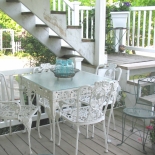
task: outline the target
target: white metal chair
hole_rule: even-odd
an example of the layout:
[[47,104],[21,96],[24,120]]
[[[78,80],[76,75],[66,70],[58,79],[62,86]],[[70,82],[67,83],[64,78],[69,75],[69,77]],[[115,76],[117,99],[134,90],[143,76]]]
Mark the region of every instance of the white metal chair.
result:
[[[50,107],[49,100],[45,98],[40,97],[42,96],[37,95],[37,101],[39,105],[44,107],[49,119],[50,126],[50,130],[51,134],[50,140],[53,141],[52,134],[52,121],[51,123],[52,118],[51,117],[52,115]],[[51,63],[43,63],[45,64],[41,64],[40,66],[34,68],[33,73],[33,74],[37,73],[48,72],[56,66],[54,65],[49,64]],[[56,112],[56,121],[58,128],[59,133],[59,138],[58,145],[60,145],[60,139],[61,135],[60,134],[61,134],[58,122],[59,118],[60,118],[59,113]],[[40,132],[40,113],[38,113],[38,120],[37,124],[39,137],[42,138]]]
[[[115,102],[112,101],[108,103],[111,104],[111,107],[108,120],[107,133],[108,136],[110,123],[111,120],[111,117],[112,115],[113,125],[114,130],[116,130],[115,123],[114,113],[113,108],[115,104],[116,100],[120,98],[119,92],[121,89],[119,83],[120,77],[121,79],[122,69],[118,67],[119,68],[115,68],[118,66],[115,64],[111,63],[110,62],[107,66],[102,64],[98,66],[97,66],[96,70],[96,74],[100,76],[106,77],[111,79],[114,80],[115,84],[115,88],[116,94],[114,101]],[[110,138],[109,140],[108,138],[108,142],[111,142]]]
[[[96,82],[94,87],[90,86],[84,86],[80,87],[77,91],[77,95],[76,102],[73,102],[77,105],[71,108],[67,108],[66,110],[61,110],[60,108],[61,117],[65,119],[67,121],[75,125],[77,128],[76,146],[75,155],[79,154],[78,153],[78,147],[79,131],[79,127],[82,125],[86,125],[95,124],[100,122],[103,121],[103,126],[105,141],[105,148],[106,148],[105,152],[108,152],[107,136],[106,132],[105,123],[105,114],[107,109],[108,103],[109,103],[111,98],[113,95],[113,83],[107,82],[108,81],[104,81],[100,82]],[[88,101],[87,105],[83,106],[82,104],[83,102],[83,98],[88,96],[90,95],[89,101]],[[73,104],[74,103],[67,102],[68,104],[72,106]],[[106,105],[103,112],[103,110],[102,110],[105,103]]]
[[[17,120],[21,122],[24,125],[28,132],[28,139],[30,154],[32,154],[30,139],[31,128],[32,122],[32,118],[37,111],[38,111],[40,107],[32,104],[26,105],[24,103],[20,103],[14,100],[11,100],[10,94],[8,89],[7,84],[5,77],[1,72],[0,74],[0,78],[1,92],[0,109],[0,118],[6,120],[10,120],[10,134],[12,134],[11,127],[11,120]],[[12,90],[13,92],[13,87]]]

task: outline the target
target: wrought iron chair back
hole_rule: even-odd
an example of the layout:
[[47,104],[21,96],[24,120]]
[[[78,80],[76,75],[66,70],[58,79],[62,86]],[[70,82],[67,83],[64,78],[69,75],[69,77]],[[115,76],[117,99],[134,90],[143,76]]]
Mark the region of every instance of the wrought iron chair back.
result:
[[[74,124],[77,128],[77,132],[76,147],[75,154],[77,155],[78,153],[78,146],[79,130],[79,126],[82,125],[88,125],[97,123],[103,121],[103,125],[105,140],[106,152],[108,152],[107,136],[106,132],[105,123],[105,115],[107,108],[109,102],[111,102],[111,100],[115,98],[114,84],[112,81],[111,83],[107,81],[104,81],[100,82],[96,82],[94,86],[95,87],[89,86],[84,86],[80,87],[77,91],[77,99],[73,101],[77,102],[76,103],[76,107],[70,108],[71,109],[66,109],[65,111],[60,109],[61,115],[65,120],[70,122]],[[90,96],[86,105],[83,105],[83,101],[84,97],[88,98],[88,96]],[[68,101],[67,103],[69,104],[72,106],[74,104],[71,104]],[[105,106],[104,110],[103,111],[103,106]]]
[[[120,67],[116,68],[118,66],[115,64],[111,63],[110,62],[107,66],[102,64],[97,67],[96,70],[96,74],[100,76],[106,77],[115,81],[116,84],[115,85],[116,96],[115,97],[115,102],[112,101],[108,103],[111,105],[108,121],[107,132],[107,136],[109,132],[110,120],[111,122],[111,115],[112,117],[113,122],[113,126],[114,130],[116,130],[115,121],[113,109],[115,105],[116,101],[116,99],[119,100],[120,98],[119,92],[121,91],[121,86],[120,88],[119,81],[121,77],[122,71],[122,69]],[[112,142],[110,141],[112,140],[108,139],[109,142]]]
[[[5,120],[10,120],[10,134],[12,134],[11,125],[11,120],[17,120],[21,122],[24,125],[28,132],[28,137],[29,149],[31,155],[32,153],[30,139],[31,128],[32,122],[32,118],[39,109],[39,106],[31,105],[33,104],[27,105],[26,105],[23,103],[19,103],[18,101],[11,99],[8,89],[7,83],[5,77],[1,72],[0,75],[0,82],[1,88],[0,95],[1,93],[0,108],[0,118]],[[10,90],[14,91],[12,87]],[[20,91],[22,91],[21,89]]]

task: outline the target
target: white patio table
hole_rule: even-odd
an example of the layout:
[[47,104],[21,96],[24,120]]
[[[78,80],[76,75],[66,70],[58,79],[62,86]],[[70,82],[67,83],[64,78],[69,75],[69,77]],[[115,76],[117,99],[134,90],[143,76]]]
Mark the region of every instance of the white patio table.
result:
[[79,87],[86,85],[92,85],[96,82],[103,81],[101,80],[106,80],[111,81],[110,79],[101,77],[97,75],[82,71],[77,72],[75,75],[72,79],[70,78],[63,78],[57,79],[52,72],[45,72],[41,73],[31,74],[20,76],[20,84],[28,89],[33,91],[37,94],[42,95],[40,96],[46,98],[49,100],[50,106],[52,112],[53,132],[53,155],[55,155],[55,114],[57,106],[59,101],[75,97],[76,91]]

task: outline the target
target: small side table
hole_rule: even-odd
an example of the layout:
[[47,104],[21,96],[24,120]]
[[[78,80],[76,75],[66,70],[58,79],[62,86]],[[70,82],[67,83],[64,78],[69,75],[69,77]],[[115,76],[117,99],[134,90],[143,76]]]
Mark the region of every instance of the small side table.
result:
[[145,120],[148,119],[155,119],[155,111],[148,110],[134,107],[132,108],[127,108],[123,109],[122,120],[122,140],[121,144],[118,144],[118,146],[123,144],[128,137],[129,139],[129,136],[130,136],[134,133],[133,131],[134,127],[133,124],[133,120],[132,123],[132,133],[124,140],[124,134],[125,126],[125,122],[126,116],[130,116],[137,119],[143,119],[144,121],[143,131],[142,144],[143,148],[143,152],[146,154],[145,148],[145,144],[147,136],[147,134],[145,138]]
[[[126,36],[125,38],[128,28],[118,27],[114,28],[113,28],[115,39],[115,46],[114,44],[116,52],[123,52],[125,50],[125,46],[123,45],[126,40]],[[121,51],[120,47],[121,45],[123,49]]]

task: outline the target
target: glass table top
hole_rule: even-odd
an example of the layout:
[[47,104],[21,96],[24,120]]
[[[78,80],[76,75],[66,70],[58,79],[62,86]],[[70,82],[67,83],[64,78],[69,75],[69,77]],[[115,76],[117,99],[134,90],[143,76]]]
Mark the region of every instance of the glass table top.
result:
[[127,108],[123,109],[123,111],[124,113],[133,117],[143,118],[144,119],[148,119],[155,118],[155,111],[153,111],[145,109],[135,108],[136,107],[132,108]]
[[88,85],[92,85],[96,82],[103,81],[103,80],[112,81],[111,79],[102,77],[99,76],[94,74],[82,71],[77,72],[79,73],[74,74],[76,75],[71,79],[72,78],[63,78],[57,79],[57,77],[55,77],[53,72],[46,72],[31,74],[22,76],[25,78],[25,79],[35,83],[43,88],[47,89],[51,91],[67,90],[68,89],[77,88],[81,86]]

